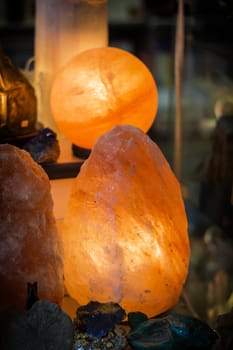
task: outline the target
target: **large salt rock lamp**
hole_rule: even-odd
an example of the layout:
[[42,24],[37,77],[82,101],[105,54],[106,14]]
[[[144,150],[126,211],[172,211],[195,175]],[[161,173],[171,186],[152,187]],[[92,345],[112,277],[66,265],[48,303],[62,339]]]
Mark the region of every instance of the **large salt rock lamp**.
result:
[[136,126],[145,132],[147,132],[152,124],[156,115],[158,104],[158,94],[156,85],[153,76],[143,62],[129,52],[121,49],[110,47],[88,49],[73,58],[58,72],[52,85],[51,98],[51,111],[59,129],[76,145],[84,148],[91,149],[98,137],[111,129],[116,125],[123,125],[127,124]]
[[27,284],[37,282],[38,288],[38,297],[58,303],[62,302],[63,294],[63,251],[61,241],[59,237],[53,213],[53,204],[50,192],[50,184],[47,175],[44,171],[31,157],[28,152],[22,150],[12,145],[2,144],[0,148],[0,259],[0,314],[17,309],[25,309],[27,297]]
[[102,302],[114,301],[120,304],[127,312],[134,311],[140,311],[152,316],[160,313],[175,305],[179,298],[187,275],[190,255],[186,216],[179,184],[170,167],[157,145],[145,134],[139,129],[132,126],[118,126],[99,138],[93,148],[90,156],[84,163],[75,181],[63,227],[64,257],[64,268],[65,284],[69,294],[80,304],[85,304],[92,300]]

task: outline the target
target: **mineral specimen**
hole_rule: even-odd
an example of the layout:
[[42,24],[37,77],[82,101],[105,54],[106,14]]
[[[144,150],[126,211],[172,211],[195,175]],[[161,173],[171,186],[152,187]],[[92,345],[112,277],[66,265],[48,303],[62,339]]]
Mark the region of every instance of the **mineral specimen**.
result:
[[11,317],[7,331],[5,335],[4,345],[3,350],[18,350],[22,349],[33,350],[51,349],[62,350],[71,350],[73,339],[73,325],[72,321],[67,314],[63,312],[57,304],[42,300],[35,303],[30,310],[24,312],[20,312]]
[[133,329],[137,328],[137,326],[143,322],[148,320],[148,318],[144,313],[140,312],[131,312],[127,315],[128,317],[128,323],[131,329]]
[[77,328],[86,333],[97,338],[100,338],[106,335],[110,330],[114,328],[114,326],[122,321],[126,316],[125,312],[118,304],[110,302],[111,303],[101,303],[92,301],[86,305],[80,306],[77,310],[77,316],[75,322]]
[[50,189],[50,183],[47,175],[44,171],[31,157],[29,153],[14,146],[3,143],[0,147],[0,259],[0,314],[17,309],[24,309],[26,305],[28,283],[38,282],[38,298],[45,299],[55,302],[60,303],[63,297],[63,266],[62,245],[59,237],[53,212],[53,204]]
[[65,218],[63,229],[64,257],[64,270],[65,282],[68,292],[79,304],[84,305],[93,299],[103,303],[111,301],[119,303],[126,312],[139,311],[146,313],[150,317],[160,313],[176,304],[180,295],[187,275],[189,262],[189,241],[187,233],[187,221],[179,184],[162,153],[154,142],[142,131],[132,126],[118,126],[98,139],[89,157],[82,166],[71,194],[68,212]]
[[127,337],[128,340],[133,349],[140,350],[171,350],[175,349],[175,343],[170,327],[168,320],[164,319],[150,319],[145,321],[137,327],[135,331],[130,332]]
[[73,350],[122,350],[126,348],[127,343],[125,327],[118,326],[122,320],[126,317],[125,311],[117,304],[112,302],[106,303],[101,303],[92,301],[86,305],[78,307],[75,319],[74,320],[74,337]]
[[116,327],[115,326],[112,330],[107,333],[107,335],[101,338],[100,339],[89,335],[76,329],[74,331],[74,339],[73,350],[121,350],[126,349],[127,344],[126,333],[125,329]]
[[46,163],[56,162],[60,154],[60,149],[58,141],[55,132],[49,128],[44,128],[39,131],[37,135],[26,143],[23,148],[30,153],[33,159],[39,164]]
[[128,334],[127,338],[133,349],[142,350],[161,350],[178,349],[201,350],[211,350],[213,346],[217,341],[218,337],[217,333],[211,329],[208,325],[198,319],[188,315],[185,315],[172,312],[169,312],[159,317],[148,319],[140,324]]

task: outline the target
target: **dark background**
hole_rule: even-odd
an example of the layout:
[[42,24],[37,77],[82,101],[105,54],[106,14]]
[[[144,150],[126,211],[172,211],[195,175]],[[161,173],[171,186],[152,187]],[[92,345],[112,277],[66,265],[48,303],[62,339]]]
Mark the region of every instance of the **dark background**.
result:
[[[177,7],[177,0],[145,0],[140,3],[140,8],[134,5],[129,6],[125,9],[128,13],[128,20],[124,21],[114,21],[109,23],[109,43],[118,43],[119,46],[126,41],[131,44],[130,48],[139,56],[142,50],[150,50],[153,45],[152,41],[155,24],[162,23],[154,38],[154,45],[157,45],[156,40],[161,39],[160,44],[164,46],[161,49],[171,50],[174,43],[174,24]],[[198,49],[209,50],[224,58],[227,66],[227,73],[232,77],[233,44],[232,40],[233,28],[233,0],[185,0],[185,9],[186,21],[193,24],[188,29],[187,35],[192,36],[192,45]],[[23,67],[26,60],[34,54],[34,32],[35,0],[1,0],[0,11],[0,47],[12,58],[16,65]]]

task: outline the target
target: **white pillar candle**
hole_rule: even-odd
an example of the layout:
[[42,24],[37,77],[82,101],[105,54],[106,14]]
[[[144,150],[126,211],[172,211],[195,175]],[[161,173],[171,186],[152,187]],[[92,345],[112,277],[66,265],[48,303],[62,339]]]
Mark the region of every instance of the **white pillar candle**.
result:
[[108,40],[107,4],[107,0],[36,0],[36,18],[35,41],[35,85],[38,101],[38,120],[42,122],[45,127],[48,126],[56,129],[55,125],[50,112],[50,94],[51,82],[57,70],[67,62],[75,55],[84,50],[95,47],[107,46]]

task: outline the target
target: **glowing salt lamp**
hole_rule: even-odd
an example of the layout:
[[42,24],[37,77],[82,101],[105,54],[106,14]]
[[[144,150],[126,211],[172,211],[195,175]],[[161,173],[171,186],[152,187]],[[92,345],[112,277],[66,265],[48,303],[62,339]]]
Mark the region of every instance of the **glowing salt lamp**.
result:
[[59,129],[76,145],[85,148],[90,149],[99,136],[105,133],[111,129],[116,125],[133,125],[147,132],[152,124],[156,115],[158,104],[158,94],[156,85],[153,76],[143,62],[129,52],[121,49],[110,47],[103,47],[87,50],[77,55],[73,58],[58,72],[52,85],[51,98],[51,111]]
[[53,210],[53,203],[50,188],[49,178],[42,168],[31,157],[29,153],[12,145],[4,144],[0,144],[0,218],[1,222],[0,229],[0,278],[1,282],[0,295],[0,321],[3,315],[16,309],[21,310],[25,309],[27,297],[27,284],[37,282],[38,286],[38,294],[39,298],[49,300],[57,303],[61,303],[64,295],[63,274],[63,259],[62,255],[63,251],[60,236],[58,233]]
[[101,302],[116,301],[128,312],[133,311],[140,311],[152,316],[165,311],[176,304],[181,293],[187,275],[190,254],[186,215],[179,184],[169,165],[157,145],[139,129],[131,126],[118,126],[99,138],[93,148],[90,156],[84,163],[77,177],[70,199],[69,205],[62,230],[64,253],[64,271],[65,283],[68,293],[80,304],[85,304],[92,300]]

